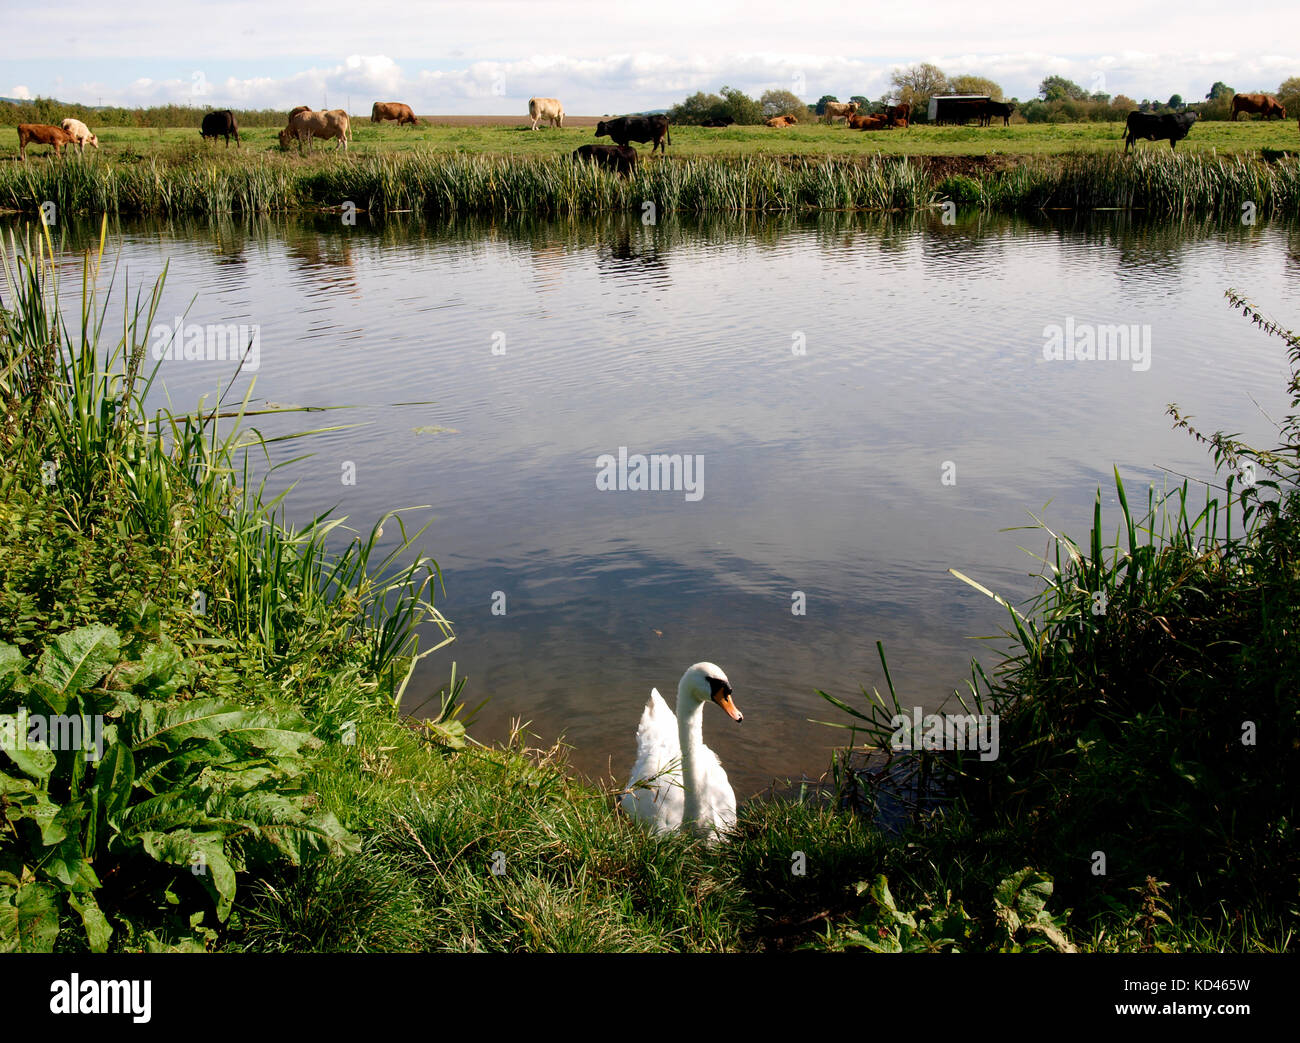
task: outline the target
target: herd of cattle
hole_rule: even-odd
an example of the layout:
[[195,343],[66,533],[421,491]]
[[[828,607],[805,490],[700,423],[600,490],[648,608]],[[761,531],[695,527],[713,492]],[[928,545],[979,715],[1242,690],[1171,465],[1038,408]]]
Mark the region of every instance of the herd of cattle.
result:
[[[625,116],[598,122],[595,137],[610,137],[614,145],[583,145],[572,154],[574,159],[595,163],[628,178],[635,172],[638,154],[630,143],[651,143],[651,152],[665,153],[671,139],[667,115]],[[344,109],[316,110],[300,105],[288,113],[288,123],[279,133],[280,148],[289,149],[296,141],[300,152],[316,139],[336,140],[335,149],[347,150],[351,135],[350,117]],[[1172,148],[1187,135],[1199,116],[1193,111],[1157,114],[1132,111],[1127,118],[1124,140],[1126,153],[1138,139],[1170,142]],[[60,126],[21,123],[17,128],[21,159],[25,161],[28,144],[50,145],[61,158],[64,145],[76,145],[80,153],[88,143],[98,150],[98,138],[82,121],[68,117]],[[974,118],[985,127],[998,117],[1008,126],[1015,105],[977,97],[940,97],[933,99],[935,123],[964,123]],[[882,112],[858,116],[859,103],[826,102],[823,118],[829,122],[841,120],[851,129],[865,131],[906,129],[911,119],[910,104],[887,105]],[[1235,122],[1242,113],[1257,114],[1266,119],[1286,118],[1286,108],[1271,94],[1234,94],[1230,117]],[[199,132],[203,139],[223,138],[227,148],[232,137],[240,145],[238,123],[231,109],[206,113]],[[532,97],[527,105],[533,131],[543,122],[563,129],[564,109],[558,98]],[[370,122],[396,121],[399,126],[420,123],[409,105],[398,102],[374,102]],[[766,120],[769,128],[784,128],[797,124],[797,117],[785,115]],[[724,117],[703,122],[706,127],[727,127],[735,121]]]

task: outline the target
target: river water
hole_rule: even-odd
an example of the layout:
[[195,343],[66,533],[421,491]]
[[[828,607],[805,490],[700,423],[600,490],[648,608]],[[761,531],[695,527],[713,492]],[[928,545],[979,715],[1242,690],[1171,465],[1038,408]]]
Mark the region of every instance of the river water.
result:
[[[968,677],[972,656],[993,668],[1005,611],[947,573],[955,567],[1017,602],[1034,593],[1044,533],[1021,530],[1033,513],[1085,542],[1098,486],[1115,530],[1113,466],[1137,503],[1147,488],[1213,476],[1208,456],[1164,414],[1175,401],[1207,430],[1228,429],[1267,445],[1286,404],[1284,351],[1225,305],[1223,290],[1236,286],[1286,325],[1296,326],[1300,233],[1293,226],[1145,223],[1120,214],[965,219],[827,214],[812,218],[739,216],[642,224],[639,215],[594,220],[425,222],[416,218],[347,226],[338,218],[203,222],[120,222],[109,229],[118,322],[123,288],[148,284],[169,267],[158,322],[257,326],[257,371],[240,373],[227,398],[288,404],[356,407],[330,413],[257,418],[268,435],[344,423],[353,426],[277,447],[277,459],[312,453],[276,475],[297,521],[334,507],[365,531],[381,512],[411,505],[445,579],[437,604],[456,626],[457,642],[424,662],[407,703],[416,711],[457,662],[470,704],[489,698],[472,733],[482,741],[502,740],[519,717],[544,745],[563,735],[577,769],[594,778],[626,778],[642,703],[653,685],[672,702],[678,677],[695,660],[713,660],[729,674],[743,726],[706,707],[705,732],[743,798],[785,778],[819,775],[845,735],[809,720],[844,720],[815,690],[858,702],[860,685],[884,685],[874,643],[882,640],[902,703],[934,710]],[[155,392],[183,410],[223,390],[236,369],[230,361],[163,360]],[[681,454],[678,488],[643,491],[616,463],[627,455]],[[1107,344],[1129,336],[1127,360],[1046,359],[1054,339],[1082,344],[1093,334]],[[66,229],[70,249],[98,237],[97,225]]]

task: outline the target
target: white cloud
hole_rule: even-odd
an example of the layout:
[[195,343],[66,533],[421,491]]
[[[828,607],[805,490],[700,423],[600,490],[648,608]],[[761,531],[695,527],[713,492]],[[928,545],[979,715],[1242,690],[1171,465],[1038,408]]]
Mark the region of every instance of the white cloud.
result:
[[29,88],[23,85],[15,85],[6,93],[6,97],[12,98],[18,100],[29,100],[33,97]]

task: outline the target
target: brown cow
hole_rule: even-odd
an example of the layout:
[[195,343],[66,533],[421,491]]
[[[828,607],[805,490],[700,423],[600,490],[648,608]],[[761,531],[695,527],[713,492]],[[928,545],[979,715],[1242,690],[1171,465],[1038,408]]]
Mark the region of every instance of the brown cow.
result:
[[911,107],[910,103],[904,102],[897,105],[887,105],[885,108],[885,115],[892,123],[906,127],[910,119],[911,111]]
[[892,125],[886,117],[881,115],[857,116],[853,115],[848,118],[848,125],[851,129],[869,131],[891,129]]
[[311,106],[300,105],[291,110],[288,115],[290,121],[297,115],[302,112],[308,111],[312,111]]
[[60,127],[40,124],[20,124],[17,128],[21,159],[26,162],[25,150],[29,144],[49,145],[53,147],[61,159],[63,146],[75,143],[74,135]]
[[382,103],[377,102],[372,106],[371,123],[378,123],[388,120],[396,120],[399,126],[407,124],[415,125],[419,122],[410,106],[403,103],[395,102]]
[[796,118],[786,115],[771,117],[766,122],[766,126],[773,128],[786,128],[797,123]]
[[287,127],[280,132],[279,141],[282,149],[288,149],[293,139],[298,141],[300,154],[302,152],[304,143],[310,148],[314,138],[337,138],[336,151],[341,146],[346,152],[350,131],[350,120],[343,110],[312,111],[308,110],[294,116]]
[[1285,107],[1281,105],[1275,97],[1265,94],[1234,94],[1231,109],[1231,120],[1235,122],[1241,113],[1259,113],[1266,119],[1278,117],[1285,119],[1286,115]]

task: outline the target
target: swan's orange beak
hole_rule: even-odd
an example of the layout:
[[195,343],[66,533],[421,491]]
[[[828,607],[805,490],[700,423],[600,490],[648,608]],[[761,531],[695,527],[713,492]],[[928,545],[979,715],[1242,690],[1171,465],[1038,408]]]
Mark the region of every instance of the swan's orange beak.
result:
[[736,707],[731,697],[731,691],[729,687],[725,688],[720,687],[714,693],[712,698],[735,722],[743,722],[743,715]]

